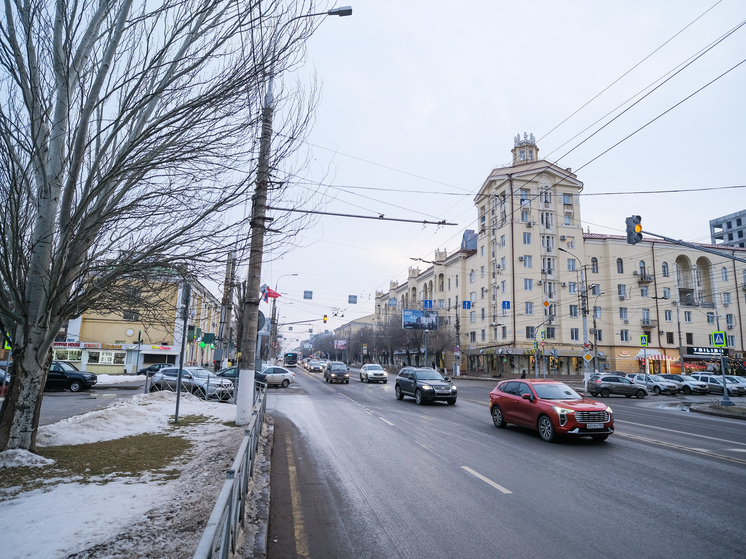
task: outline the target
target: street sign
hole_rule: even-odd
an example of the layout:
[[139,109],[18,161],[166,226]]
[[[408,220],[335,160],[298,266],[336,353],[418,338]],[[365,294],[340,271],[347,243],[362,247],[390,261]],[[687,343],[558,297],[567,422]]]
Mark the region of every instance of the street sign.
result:
[[431,300],[423,300],[423,308],[426,309],[432,309],[433,307],[433,301]]
[[502,301],[502,309],[505,310],[510,310],[510,301],[508,300],[504,301]]
[[647,347],[649,342],[648,340],[648,336],[646,335],[641,335],[640,339],[640,343],[641,347]]
[[545,330],[541,330],[540,335],[541,339],[544,340],[545,338]]
[[552,304],[546,299],[545,299],[542,304],[545,308],[547,308]]
[[586,362],[590,362],[593,358],[593,356],[590,352],[586,352],[583,356],[583,358]]
[[726,347],[726,335],[725,331],[717,331],[712,333],[712,341],[713,339],[712,345],[715,347]]
[[304,290],[304,294],[303,298],[306,299],[312,299],[313,293],[314,292],[306,290],[305,292]]

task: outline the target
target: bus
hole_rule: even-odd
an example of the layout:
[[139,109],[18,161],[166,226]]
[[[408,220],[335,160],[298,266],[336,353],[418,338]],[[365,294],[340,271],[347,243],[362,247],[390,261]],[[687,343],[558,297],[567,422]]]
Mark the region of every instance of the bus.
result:
[[298,352],[287,352],[284,356],[284,365],[287,367],[292,367],[297,365],[298,357]]

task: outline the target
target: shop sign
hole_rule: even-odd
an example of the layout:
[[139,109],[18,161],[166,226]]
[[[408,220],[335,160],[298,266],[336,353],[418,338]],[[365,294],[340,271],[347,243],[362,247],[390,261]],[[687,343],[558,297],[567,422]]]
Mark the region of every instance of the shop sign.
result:
[[711,347],[699,347],[687,346],[687,352],[690,356],[703,357],[719,357],[722,355],[728,355],[728,351],[727,349]]
[[628,351],[621,351],[619,354],[620,357],[628,357],[630,356],[630,352]]

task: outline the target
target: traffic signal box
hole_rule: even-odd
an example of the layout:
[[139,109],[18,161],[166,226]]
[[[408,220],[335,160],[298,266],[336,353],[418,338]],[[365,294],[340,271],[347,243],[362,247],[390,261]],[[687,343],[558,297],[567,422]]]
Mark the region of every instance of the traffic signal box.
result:
[[324,315],[323,318],[323,322],[326,323],[327,323],[327,315]]
[[627,217],[626,220],[627,243],[633,245],[643,240],[641,221],[641,216],[637,215],[632,215],[634,216]]

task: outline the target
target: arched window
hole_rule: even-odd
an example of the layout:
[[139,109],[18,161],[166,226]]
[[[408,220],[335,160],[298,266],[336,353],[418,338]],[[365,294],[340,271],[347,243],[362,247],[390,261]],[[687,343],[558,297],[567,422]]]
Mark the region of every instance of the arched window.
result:
[[592,273],[598,273],[598,259],[595,257],[594,256],[591,260],[591,269]]
[[669,277],[669,267],[667,263],[668,262],[663,262],[661,268],[663,277]]
[[639,272],[641,276],[645,276],[646,274],[646,267],[645,262],[641,260],[639,263]]
[[623,260],[620,258],[618,258],[617,261],[617,272],[620,274],[624,273],[623,272]]
[[727,282],[728,280],[728,271],[726,267],[722,267],[721,271],[722,279],[723,282]]

